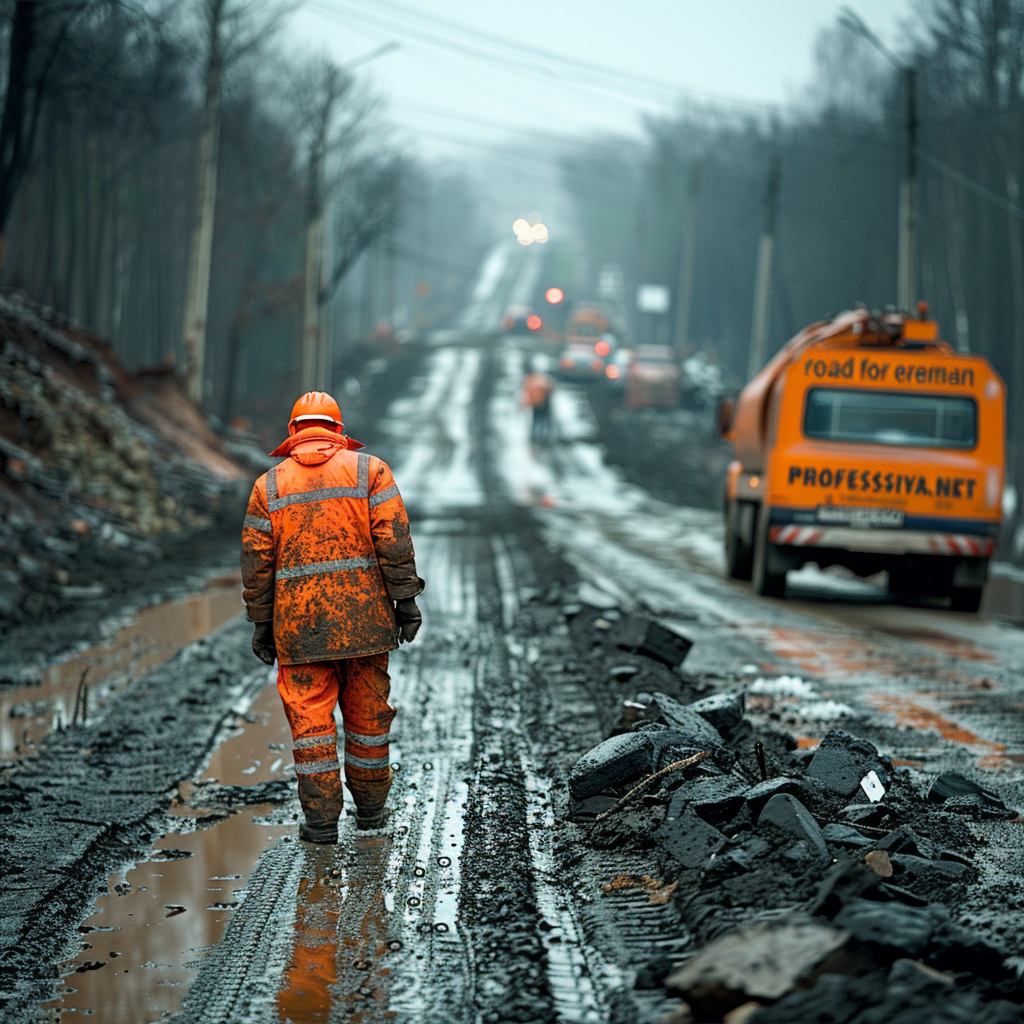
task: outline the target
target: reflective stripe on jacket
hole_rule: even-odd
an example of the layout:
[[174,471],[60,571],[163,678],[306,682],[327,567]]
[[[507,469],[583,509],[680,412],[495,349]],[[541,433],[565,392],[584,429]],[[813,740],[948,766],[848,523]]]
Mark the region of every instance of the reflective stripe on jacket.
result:
[[245,601],[250,621],[272,621],[279,662],[286,665],[379,654],[398,646],[392,601],[417,596],[424,587],[416,572],[408,516],[390,470],[383,460],[347,449],[347,439],[315,426],[295,434],[289,447],[289,457],[255,482],[243,527],[242,570]]

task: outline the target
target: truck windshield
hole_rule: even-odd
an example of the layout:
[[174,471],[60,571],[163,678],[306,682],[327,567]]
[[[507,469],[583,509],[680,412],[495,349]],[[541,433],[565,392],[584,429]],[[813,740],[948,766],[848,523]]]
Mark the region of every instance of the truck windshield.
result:
[[872,390],[813,388],[808,392],[804,420],[804,433],[808,438],[916,447],[969,449],[975,446],[977,438],[977,407],[973,398],[907,394]]

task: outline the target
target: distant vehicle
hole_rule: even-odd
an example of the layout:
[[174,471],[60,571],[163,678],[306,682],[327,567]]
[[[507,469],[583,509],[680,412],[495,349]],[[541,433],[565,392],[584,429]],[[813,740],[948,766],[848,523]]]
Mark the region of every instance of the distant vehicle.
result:
[[674,349],[668,346],[637,346],[626,371],[625,404],[629,407],[677,407],[680,400],[680,370]]
[[510,305],[506,310],[502,320],[502,328],[508,335],[528,335],[532,332],[528,325],[528,321],[533,312],[530,307],[522,305]]
[[602,379],[606,377],[606,371],[618,350],[617,338],[609,332],[592,339],[583,340],[577,337],[569,342],[563,349],[559,361],[559,368],[563,376],[575,379]]
[[583,380],[599,379],[604,375],[605,367],[605,359],[595,352],[595,344],[590,341],[574,341],[564,346],[561,352],[558,363],[559,375],[566,379]]
[[566,332],[566,341],[571,342],[586,339],[598,339],[610,332],[611,326],[609,319],[600,307],[593,305],[578,305],[573,311],[568,322]]
[[725,548],[729,576],[752,581],[757,594],[783,597],[787,572],[811,561],[820,566],[841,565],[864,577],[887,570],[892,591],[950,598],[954,610],[977,612],[1000,525],[1004,474],[1004,384],[984,357],[957,353],[938,337],[938,323],[897,314],[875,315],[861,309],[812,325],[793,338],[743,390],[736,403],[726,400],[720,408],[720,427],[737,452],[727,474]]
[[605,375],[607,387],[613,392],[621,393],[625,390],[628,368],[634,357],[633,350],[624,347],[615,349],[605,361]]

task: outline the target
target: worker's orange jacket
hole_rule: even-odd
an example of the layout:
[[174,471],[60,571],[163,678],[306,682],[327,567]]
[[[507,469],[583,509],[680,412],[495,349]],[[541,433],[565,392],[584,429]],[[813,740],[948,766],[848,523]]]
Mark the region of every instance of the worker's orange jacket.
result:
[[379,654],[398,647],[393,601],[414,597],[424,588],[416,573],[408,516],[389,467],[380,459],[352,450],[363,446],[318,426],[298,431],[271,454],[289,457],[255,481],[243,527],[242,568],[245,601],[250,622],[272,621],[279,664],[288,665]]

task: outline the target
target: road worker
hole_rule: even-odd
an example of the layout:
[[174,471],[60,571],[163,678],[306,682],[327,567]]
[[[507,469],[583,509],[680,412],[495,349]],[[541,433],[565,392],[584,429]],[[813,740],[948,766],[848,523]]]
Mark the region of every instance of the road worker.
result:
[[538,362],[531,373],[525,378],[522,393],[522,404],[532,410],[531,439],[535,443],[550,440],[551,434],[551,397],[554,387],[554,383],[549,375],[544,371]]
[[334,711],[340,703],[345,735],[344,754],[346,783],[355,804],[358,829],[382,828],[387,816],[385,802],[391,783],[388,738],[395,711],[389,704],[388,652],[415,637],[422,621],[415,600],[425,585],[416,572],[408,516],[388,465],[358,450],[364,446],[345,436],[337,401],[321,391],[299,397],[292,410],[288,438],[270,454],[286,458],[255,482],[243,526],[242,573],[248,619],[255,623],[253,650],[267,665],[278,661],[278,687],[293,737],[298,792],[305,819],[299,837],[312,843],[336,844],[343,801]]

